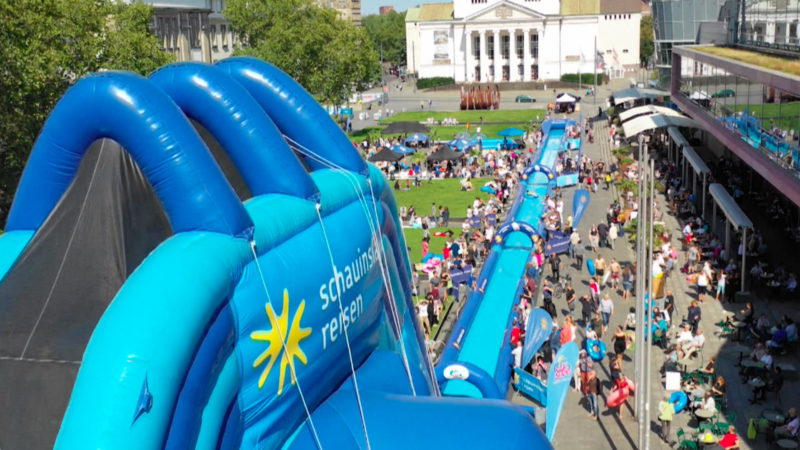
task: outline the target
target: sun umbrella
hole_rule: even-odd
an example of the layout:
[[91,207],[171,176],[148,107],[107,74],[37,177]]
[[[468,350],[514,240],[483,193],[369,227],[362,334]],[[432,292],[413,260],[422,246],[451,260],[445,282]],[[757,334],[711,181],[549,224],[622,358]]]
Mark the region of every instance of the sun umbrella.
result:
[[385,129],[381,131],[381,134],[394,134],[417,133],[430,133],[430,128],[424,125],[417,122],[396,122],[388,125]]
[[424,142],[428,141],[428,136],[425,135],[420,133],[415,133],[404,140],[406,143],[415,142]]
[[398,161],[403,158],[403,155],[395,152],[388,148],[383,148],[378,152],[367,159],[371,162],[377,162],[382,161],[391,162]]
[[401,145],[395,145],[391,147],[391,150],[397,153],[404,155],[409,155],[414,153],[415,151],[412,149],[408,147]]
[[512,137],[521,136],[525,134],[525,131],[521,129],[512,127],[504,129],[497,133],[500,136],[508,137]]
[[457,149],[458,150],[464,150],[472,146],[471,142],[466,139],[454,139],[448,142],[449,146]]
[[429,155],[427,159],[429,161],[457,160],[464,156],[464,154],[455,151],[446,146],[442,146],[437,150]]

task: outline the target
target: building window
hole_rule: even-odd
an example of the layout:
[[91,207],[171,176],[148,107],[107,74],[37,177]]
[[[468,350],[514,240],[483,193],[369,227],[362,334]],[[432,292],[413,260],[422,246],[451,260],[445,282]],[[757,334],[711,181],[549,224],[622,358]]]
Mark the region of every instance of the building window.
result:
[[532,58],[536,59],[537,57],[538,59],[538,34],[532,34],[531,37],[531,46],[530,50]]
[[228,43],[227,26],[225,25],[220,25],[221,40],[221,44],[224,49],[228,49]]
[[474,4],[483,4],[487,3],[487,0],[471,0],[471,3]]
[[472,46],[473,54],[474,58],[479,60],[481,56],[480,40],[480,36],[473,36],[472,39]]
[[190,30],[189,28],[190,48],[200,48],[200,18],[199,14],[191,14],[189,18],[190,22],[189,21]]
[[504,59],[509,59],[510,55],[509,56],[510,48],[510,36],[508,35],[505,35],[501,36],[501,57]]
[[490,36],[486,38],[487,48],[487,52],[486,52],[489,59],[494,59],[494,36]]
[[218,42],[217,29],[216,25],[212,24],[211,26],[210,24],[210,29],[209,33],[210,35],[211,45],[214,50],[218,49]]
[[520,34],[516,36],[516,41],[515,48],[516,56],[518,59],[522,59],[524,55],[524,35]]
[[630,51],[628,49],[624,49],[623,48],[622,53],[626,54]]

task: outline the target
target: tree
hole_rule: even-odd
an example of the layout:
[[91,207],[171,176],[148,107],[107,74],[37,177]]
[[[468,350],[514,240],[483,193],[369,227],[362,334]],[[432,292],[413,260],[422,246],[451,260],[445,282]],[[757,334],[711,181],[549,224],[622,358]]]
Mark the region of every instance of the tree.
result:
[[251,55],[270,62],[291,76],[320,101],[336,105],[343,103],[356,91],[363,90],[368,82],[375,80],[379,76],[378,63],[379,58],[363,28],[357,27],[341,19],[333,9],[319,6],[311,0],[229,0],[224,13],[249,47],[238,50],[237,54]]
[[405,12],[401,13],[395,11],[391,11],[385,15],[370,15],[363,18],[362,23],[372,43],[374,49],[382,50],[383,61],[392,63],[398,65],[406,65],[406,43]]
[[654,32],[652,18],[651,16],[642,16],[640,24],[640,59],[642,67],[647,67],[652,59],[654,52]]
[[83,75],[103,69],[129,70],[145,74],[171,61],[171,55],[160,50],[160,42],[149,30],[152,7],[139,3],[128,5],[111,0],[15,0],[14,2],[0,1],[0,59],[0,139],[0,229],[4,222],[23,168],[35,140],[52,108],[68,87]]

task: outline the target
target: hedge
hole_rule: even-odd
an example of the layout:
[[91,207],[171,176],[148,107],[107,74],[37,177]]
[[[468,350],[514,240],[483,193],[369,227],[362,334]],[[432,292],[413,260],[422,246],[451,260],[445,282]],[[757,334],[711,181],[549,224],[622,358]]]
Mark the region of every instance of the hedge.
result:
[[418,89],[425,89],[440,86],[451,85],[456,83],[452,77],[434,77],[432,78],[422,78],[418,79],[416,85]]
[[[571,73],[561,75],[560,81],[564,82],[579,83],[579,78],[578,74]],[[581,83],[583,84],[590,85],[594,83],[594,73],[582,73],[580,75]],[[597,81],[598,85],[602,84],[603,80],[603,74],[598,72],[597,77]]]

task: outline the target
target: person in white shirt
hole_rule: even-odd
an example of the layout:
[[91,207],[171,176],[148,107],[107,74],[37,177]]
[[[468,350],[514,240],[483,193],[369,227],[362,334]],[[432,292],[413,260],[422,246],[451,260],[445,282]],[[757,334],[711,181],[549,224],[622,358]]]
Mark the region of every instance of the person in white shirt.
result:
[[523,344],[521,340],[517,342],[516,346],[511,352],[514,358],[514,368],[521,368],[522,364]]
[[703,334],[702,330],[698,330],[696,336],[695,336],[683,346],[683,350],[685,357],[689,357],[693,355],[697,351],[702,349],[705,342],[705,337]]
[[760,362],[764,364],[764,368],[768,370],[771,370],[773,362],[773,358],[769,352],[767,352],[760,358]]
[[691,342],[694,338],[691,332],[691,327],[688,325],[684,327],[683,331],[680,332],[677,339],[677,343],[679,344]]

